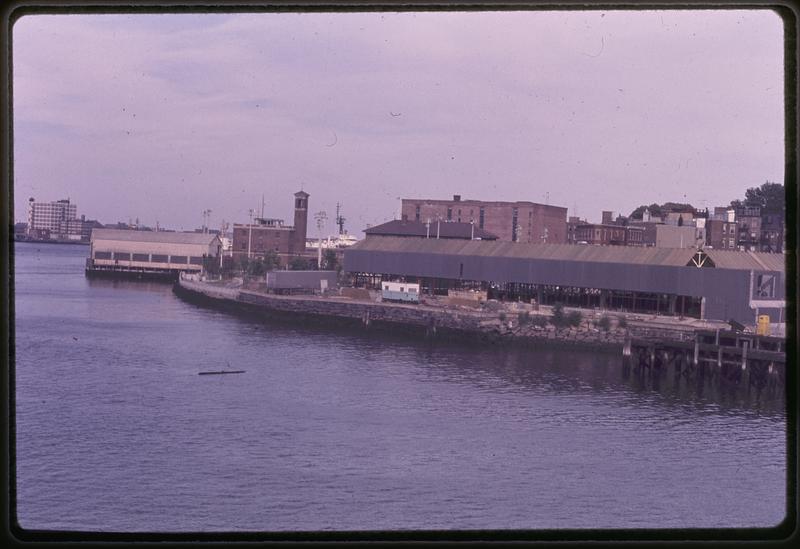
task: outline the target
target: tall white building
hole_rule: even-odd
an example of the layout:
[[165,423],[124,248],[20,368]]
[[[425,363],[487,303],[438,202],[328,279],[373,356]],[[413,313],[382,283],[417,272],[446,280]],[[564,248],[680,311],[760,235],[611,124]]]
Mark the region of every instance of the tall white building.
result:
[[47,230],[54,234],[61,232],[62,223],[77,219],[77,206],[70,203],[70,199],[65,199],[54,202],[36,202],[34,198],[30,198],[28,206],[28,234],[38,230]]

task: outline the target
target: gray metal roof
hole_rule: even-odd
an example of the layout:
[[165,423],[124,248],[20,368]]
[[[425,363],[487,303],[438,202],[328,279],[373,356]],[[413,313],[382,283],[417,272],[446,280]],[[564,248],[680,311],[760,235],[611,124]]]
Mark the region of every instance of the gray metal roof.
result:
[[[386,237],[363,240],[351,247],[350,250],[404,253],[422,253],[499,258],[521,258],[598,263],[637,264],[644,265],[685,267],[697,251],[692,249],[644,247],[604,246],[560,244],[520,243],[500,241],[485,241],[425,238]],[[785,256],[780,254],[714,250],[705,250],[718,269],[769,271],[785,271]]]
[[431,222],[429,227],[421,221],[403,220],[394,220],[363,230],[367,235],[424,237],[428,235],[435,237],[438,229],[439,238],[448,238],[469,239],[473,238],[485,240],[496,240],[498,236],[470,223],[460,222],[439,222],[437,227],[437,222]]
[[92,241],[101,240],[108,240],[138,242],[151,242],[200,245],[210,245],[214,239],[218,239],[217,235],[210,233],[155,231],[121,230],[117,229],[93,229],[91,236]]

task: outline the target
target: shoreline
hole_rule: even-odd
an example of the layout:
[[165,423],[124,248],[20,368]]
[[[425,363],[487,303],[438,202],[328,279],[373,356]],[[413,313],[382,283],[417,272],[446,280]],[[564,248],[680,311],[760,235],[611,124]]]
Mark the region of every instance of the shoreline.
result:
[[284,320],[330,327],[349,327],[368,332],[375,331],[402,334],[433,340],[454,340],[471,342],[482,345],[507,345],[544,348],[560,347],[622,354],[626,341],[632,338],[643,338],[663,341],[686,341],[694,337],[695,326],[667,326],[662,322],[630,321],[626,328],[616,328],[606,331],[593,327],[587,318],[580,327],[556,328],[552,326],[536,327],[531,324],[513,326],[517,321],[500,321],[497,313],[453,307],[437,307],[423,304],[415,305],[370,301],[339,296],[291,296],[270,294],[238,287],[226,287],[210,283],[181,279],[173,287],[174,294],[188,302],[263,319]]

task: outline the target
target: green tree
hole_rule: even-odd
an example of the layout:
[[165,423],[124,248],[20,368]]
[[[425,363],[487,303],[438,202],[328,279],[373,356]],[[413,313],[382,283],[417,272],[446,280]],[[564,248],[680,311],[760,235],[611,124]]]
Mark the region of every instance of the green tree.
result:
[[271,271],[275,270],[279,268],[280,264],[279,258],[277,254],[274,250],[268,250],[264,253],[263,262],[265,271]]
[[655,203],[648,205],[641,205],[632,212],[629,217],[636,219],[642,219],[645,209],[649,209],[651,217],[659,217],[662,215],[661,206]]
[[246,271],[248,275],[256,277],[264,275],[266,271],[264,261],[262,258],[255,258],[248,263],[247,271]]
[[731,202],[731,207],[735,208],[744,206],[753,207],[761,207],[762,213],[783,214],[785,210],[785,192],[784,185],[777,183],[767,181],[759,187],[751,187],[746,190],[744,202],[738,199]]
[[338,261],[336,253],[333,249],[326,249],[323,255],[322,262],[324,270],[337,270],[338,265]]
[[309,269],[309,264],[307,260],[301,257],[293,257],[289,264],[289,270],[305,270]]

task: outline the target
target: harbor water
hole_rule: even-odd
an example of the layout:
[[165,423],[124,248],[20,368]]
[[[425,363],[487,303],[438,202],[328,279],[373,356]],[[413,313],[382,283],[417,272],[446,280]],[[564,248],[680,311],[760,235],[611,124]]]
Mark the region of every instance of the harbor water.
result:
[[[679,378],[653,379],[622,370],[621,356],[560,349],[515,349],[421,340],[406,336],[259,321],[185,303],[166,284],[85,279],[83,272],[87,247],[17,242],[15,247],[14,386],[16,517],[23,529],[135,532],[464,529],[699,528],[770,527],[782,521],[786,512],[786,401],[780,392]],[[218,370],[244,370],[236,375],[197,375]]]

